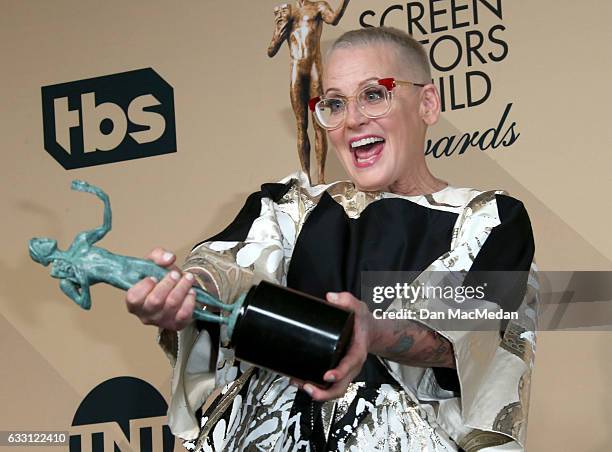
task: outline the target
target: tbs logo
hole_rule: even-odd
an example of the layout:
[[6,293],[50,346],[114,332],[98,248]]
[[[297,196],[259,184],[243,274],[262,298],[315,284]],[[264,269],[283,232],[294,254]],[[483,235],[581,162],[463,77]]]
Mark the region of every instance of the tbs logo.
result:
[[72,169],[176,152],[176,141],[173,88],[151,68],[147,68],[117,74],[42,87],[42,106],[45,150],[66,169]]

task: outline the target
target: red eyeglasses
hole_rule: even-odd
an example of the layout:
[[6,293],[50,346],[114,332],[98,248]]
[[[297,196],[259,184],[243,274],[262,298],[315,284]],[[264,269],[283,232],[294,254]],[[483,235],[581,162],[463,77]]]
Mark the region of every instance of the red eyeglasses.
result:
[[332,97],[316,97],[309,100],[309,108],[313,112],[318,124],[322,127],[328,130],[333,130],[340,127],[345,121],[348,102],[352,99],[356,99],[357,105],[362,113],[367,117],[372,118],[377,118],[386,115],[390,110],[392,103],[392,90],[399,85],[410,85],[423,87],[427,84],[396,80],[393,78],[383,78],[366,86],[358,91],[354,96],[333,95]]

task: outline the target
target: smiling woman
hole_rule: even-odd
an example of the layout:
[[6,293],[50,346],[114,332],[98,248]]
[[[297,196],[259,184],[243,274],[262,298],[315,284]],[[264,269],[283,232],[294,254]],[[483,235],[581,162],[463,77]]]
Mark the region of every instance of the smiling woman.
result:
[[[427,127],[433,125],[438,119],[440,111],[440,102],[437,90],[430,82],[431,78],[425,52],[417,42],[401,32],[391,29],[372,29],[372,32],[355,31],[347,33],[337,40],[331,48],[323,81],[324,89],[324,98],[317,103],[317,108],[328,99],[359,91],[356,103],[347,102],[345,106],[341,126],[329,128],[328,135],[345,169],[358,188],[369,191],[380,190],[406,195],[430,193],[440,190],[447,184],[432,175],[426,166],[423,148]],[[361,100],[362,96],[374,96],[378,102]],[[320,122],[323,115],[316,114]]]
[[[175,434],[186,439],[188,450],[330,450],[459,451],[493,450],[503,444],[504,450],[521,450],[525,440],[530,376],[533,362],[534,292],[526,283],[535,250],[529,218],[521,202],[501,192],[452,187],[429,172],[424,156],[426,130],[439,119],[440,103],[422,47],[409,36],[395,29],[371,28],[345,33],[331,48],[323,78],[324,94],[309,103],[334,147],[351,180],[312,187],[304,173],[292,175],[275,184],[265,184],[249,197],[237,217],[224,231],[195,246],[182,269],[228,304],[255,281],[265,279],[317,296],[356,313],[351,347],[338,366],[321,376],[332,385],[326,389],[236,361],[223,326],[218,330],[188,321],[193,302],[190,277],[144,280],[128,291],[128,308],[144,321],[163,327],[160,339],[174,366],[169,422]],[[382,305],[362,300],[362,271],[406,271],[419,276],[403,282],[416,287],[427,283],[429,277],[455,286],[454,276],[462,275],[461,285],[481,270],[509,271],[504,283],[489,286],[485,292],[484,314],[512,305],[518,317],[485,331],[450,331],[427,319],[387,316],[376,320],[371,311],[383,308],[388,312],[419,311],[440,302],[435,297],[409,301],[398,297]],[[175,256],[157,248],[149,257],[160,265],[171,266]]]

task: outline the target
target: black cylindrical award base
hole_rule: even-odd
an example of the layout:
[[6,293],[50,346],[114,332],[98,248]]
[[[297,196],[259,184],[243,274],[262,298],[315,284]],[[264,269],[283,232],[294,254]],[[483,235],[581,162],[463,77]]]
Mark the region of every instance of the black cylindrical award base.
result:
[[246,296],[231,337],[231,343],[237,358],[271,370],[325,387],[331,386],[322,379],[325,372],[336,367],[348,348],[353,328],[353,313],[337,307],[315,297],[284,287],[263,281],[250,289]]

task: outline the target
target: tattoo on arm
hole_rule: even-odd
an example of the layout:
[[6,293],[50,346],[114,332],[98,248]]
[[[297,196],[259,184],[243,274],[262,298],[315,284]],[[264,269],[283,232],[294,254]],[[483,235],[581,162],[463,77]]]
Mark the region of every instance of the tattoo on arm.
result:
[[449,341],[438,333],[418,323],[410,321],[396,321],[392,328],[388,328],[379,341],[384,344],[379,354],[384,357],[404,364],[425,367],[455,367],[454,356],[452,345]]
[[397,342],[391,346],[387,348],[388,352],[389,353],[394,355],[406,353],[410,350],[414,343],[413,337],[409,335],[404,335],[406,336],[401,336]]

